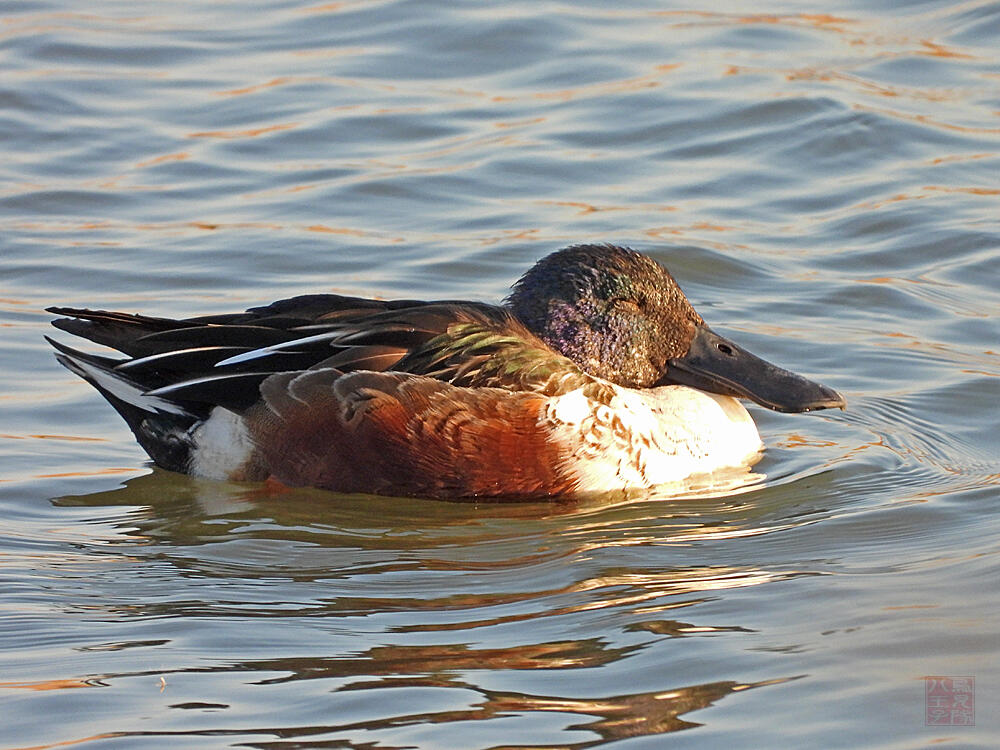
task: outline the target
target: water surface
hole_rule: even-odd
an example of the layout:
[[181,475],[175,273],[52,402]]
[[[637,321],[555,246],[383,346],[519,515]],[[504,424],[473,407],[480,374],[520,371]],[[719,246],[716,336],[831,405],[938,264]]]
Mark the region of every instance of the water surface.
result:
[[[4,4],[0,29],[0,222],[0,379],[0,748],[398,748],[599,747],[991,748],[997,746],[1000,439],[997,432],[1000,281],[1000,3],[775,3],[767,13],[740,5],[374,2]],[[834,386],[849,398],[847,412],[787,416],[752,408],[768,448],[756,487],[679,500],[653,494],[624,504],[549,502],[494,506],[391,499],[199,481],[152,469],[117,416],[90,387],[58,366],[43,339],[52,303],[178,316],[235,310],[304,292],[497,300],[533,261],[558,247],[587,240],[626,243],[666,263],[709,323],[762,356]],[[975,726],[926,726],[924,676],[975,677]]]

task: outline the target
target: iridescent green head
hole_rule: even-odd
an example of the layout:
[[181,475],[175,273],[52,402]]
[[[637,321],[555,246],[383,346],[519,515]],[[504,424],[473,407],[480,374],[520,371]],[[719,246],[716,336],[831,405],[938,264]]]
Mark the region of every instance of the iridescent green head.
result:
[[507,302],[511,310],[531,331],[591,374],[617,384],[632,387],[649,387],[660,381],[666,372],[668,360],[686,354],[697,326],[703,322],[670,274],[654,260],[629,249],[611,245],[577,245],[556,252],[541,260],[515,284]]
[[679,384],[725,395],[745,397],[771,409],[793,413],[846,405],[838,392],[762,360],[711,330],[691,305],[671,275],[654,260],[629,249],[611,245],[578,245],[553,253],[537,263],[514,286],[506,305],[530,331],[592,375],[622,386],[637,388]]

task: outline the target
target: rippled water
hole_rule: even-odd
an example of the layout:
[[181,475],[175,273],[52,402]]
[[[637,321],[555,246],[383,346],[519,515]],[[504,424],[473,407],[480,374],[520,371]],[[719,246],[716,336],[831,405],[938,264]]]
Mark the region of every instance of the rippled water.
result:
[[[0,275],[0,747],[310,748],[685,747],[908,748],[997,746],[997,669],[1000,314],[1000,4],[993,2],[774,4],[765,15],[748,4],[576,3],[291,2],[276,3],[3,3],[0,18],[0,219],[4,223]],[[767,446],[763,484],[735,495],[678,500],[649,496],[624,505],[549,503],[480,506],[219,484],[152,470],[122,422],[93,390],[57,365],[44,342],[51,303],[177,315],[231,311],[301,292],[496,300],[532,261],[568,243],[599,240],[631,244],[667,264],[709,322],[761,355],[838,387],[850,400],[847,412],[789,416],[753,409]],[[925,726],[925,675],[975,677],[976,726]]]

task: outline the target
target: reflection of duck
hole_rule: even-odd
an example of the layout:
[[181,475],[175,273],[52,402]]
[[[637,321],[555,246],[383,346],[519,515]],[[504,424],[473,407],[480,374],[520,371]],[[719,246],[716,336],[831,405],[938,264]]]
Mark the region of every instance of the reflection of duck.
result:
[[[474,726],[470,722],[491,722],[514,716],[537,720],[544,713],[562,715],[565,726],[552,730],[580,732],[578,741],[567,743],[564,736],[559,744],[515,745],[521,747],[583,749],[633,737],[652,737],[702,726],[699,722],[680,717],[711,706],[735,693],[781,684],[797,678],[784,677],[752,683],[724,681],[678,686],[651,692],[600,695],[589,697],[494,690],[469,681],[482,670],[550,670],[572,674],[571,670],[591,670],[604,665],[620,666],[624,658],[638,648],[609,648],[600,638],[478,649],[462,644],[375,647],[354,656],[331,658],[282,658],[238,664],[242,672],[280,675],[275,681],[323,680],[343,683],[338,691],[365,691],[410,688],[462,691],[463,698],[444,702],[445,708],[397,714],[325,727],[331,734],[363,729],[373,733],[408,726]],[[490,724],[477,729],[481,737],[491,732]],[[584,671],[579,679],[594,690]],[[469,702],[468,692],[477,697]],[[552,727],[561,727],[556,718]]]
[[567,248],[543,259],[518,281],[503,307],[471,302],[379,301],[331,295],[305,295],[236,314],[174,320],[112,312],[57,308],[56,327],[123,352],[127,360],[90,355],[53,341],[60,362],[96,387],[126,420],[143,448],[162,467],[205,477],[258,480],[273,476],[287,483],[356,492],[439,497],[567,495],[678,482],[693,474],[752,464],[762,447],[752,419],[735,397],[745,397],[775,410],[793,412],[845,406],[839,393],[759,359],[710,330],[666,270],[649,258],[621,247],[588,245]]

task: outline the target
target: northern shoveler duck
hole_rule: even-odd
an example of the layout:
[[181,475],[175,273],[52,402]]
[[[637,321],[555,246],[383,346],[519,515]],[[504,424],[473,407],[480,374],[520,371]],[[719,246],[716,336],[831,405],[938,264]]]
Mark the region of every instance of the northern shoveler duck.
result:
[[846,405],[838,392],[761,360],[708,328],[664,267],[638,252],[610,245],[583,245],[566,248],[542,259],[517,282],[502,306],[471,302],[380,301],[328,294],[299,296],[239,313],[176,320],[124,313],[53,307],[55,327],[120,351],[126,359],[80,352],[50,339],[60,362],[94,386],[124,418],[142,447],[159,467],[203,477],[249,481],[275,478],[286,484],[352,492],[443,498],[563,496],[661,485],[723,468],[752,465],[763,448],[754,423],[738,396],[778,411],[800,412]]

